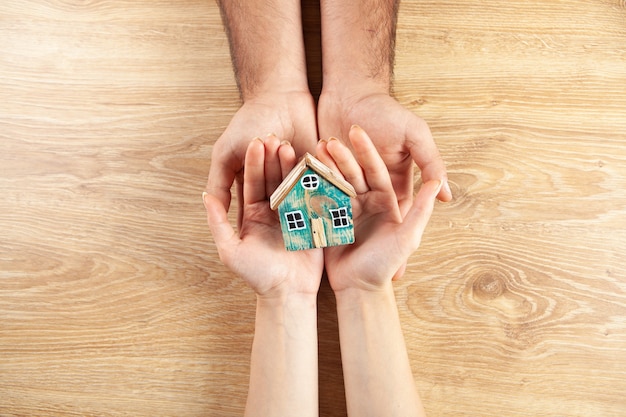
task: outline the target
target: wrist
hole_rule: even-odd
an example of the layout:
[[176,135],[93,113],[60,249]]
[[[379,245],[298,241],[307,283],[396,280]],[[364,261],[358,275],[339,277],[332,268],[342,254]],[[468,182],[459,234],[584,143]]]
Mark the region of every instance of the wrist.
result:
[[352,73],[343,74],[324,75],[324,82],[320,97],[332,97],[337,100],[352,102],[356,102],[366,97],[374,95],[391,95],[391,83],[390,79],[384,80],[377,80],[366,77],[362,77],[356,76]]
[[294,314],[305,315],[312,313],[316,313],[317,305],[317,294],[296,292],[267,295],[269,294],[257,294],[257,310],[272,311],[279,314],[290,315]]
[[293,88],[288,88],[284,87],[280,88],[264,88],[253,93],[249,93],[242,97],[243,103],[255,103],[265,105],[272,108],[283,105],[288,107],[296,105],[313,105],[314,103],[313,97],[307,85],[303,87]]
[[330,116],[336,117],[340,115],[346,120],[352,120],[351,113],[358,107],[359,103],[363,102],[370,98],[378,96],[390,97],[389,92],[371,85],[359,85],[353,87],[349,86],[345,86],[337,88],[330,86],[324,86],[319,97],[318,105],[319,117]]
[[254,82],[247,82],[239,81],[239,87],[243,103],[267,96],[288,95],[305,95],[312,96],[309,89],[305,68],[289,68],[285,67],[280,63],[266,70],[264,76],[260,75]]
[[355,310],[361,310],[366,311],[371,308],[372,309],[384,308],[386,306],[395,308],[396,304],[394,291],[392,282],[390,281],[378,286],[362,287],[353,286],[334,291],[338,311]]
[[317,331],[317,297],[310,294],[291,294],[279,297],[273,297],[257,296],[256,319],[256,325],[257,331],[265,332],[268,334],[273,334],[282,339],[284,338],[305,343],[316,343]]

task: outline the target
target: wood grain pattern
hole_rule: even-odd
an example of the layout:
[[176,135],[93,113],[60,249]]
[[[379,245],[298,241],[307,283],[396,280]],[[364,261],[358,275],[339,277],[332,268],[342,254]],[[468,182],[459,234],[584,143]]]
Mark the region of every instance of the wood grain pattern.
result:
[[[0,3],[0,365],[0,416],[241,416],[245,402],[254,318],[253,293],[221,265],[207,228],[201,200],[213,144],[239,105],[226,39],[215,3],[203,0],[163,1],[108,1],[10,0]],[[437,206],[419,252],[410,259],[407,275],[396,285],[400,311],[416,380],[429,416],[626,416],[626,141],[626,4],[621,0],[552,2],[535,0],[437,1],[405,0],[400,7],[394,90],[399,101],[428,121],[448,166],[455,201]],[[334,300],[326,282],[319,293],[320,373],[320,416],[345,416],[345,408]],[[311,52],[312,87],[319,89],[319,53]],[[308,46],[316,45],[320,37],[307,25]],[[317,16],[306,14],[305,23],[311,26]]]

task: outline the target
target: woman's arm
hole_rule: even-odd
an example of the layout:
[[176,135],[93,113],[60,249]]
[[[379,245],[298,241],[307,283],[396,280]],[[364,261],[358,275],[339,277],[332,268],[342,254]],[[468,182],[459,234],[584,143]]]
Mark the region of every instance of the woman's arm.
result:
[[425,415],[414,381],[397,310],[395,297],[391,280],[385,286],[374,291],[355,288],[347,289],[335,293],[336,298],[343,369],[349,416],[365,416],[408,417]]
[[430,181],[423,185],[406,213],[402,214],[386,167],[369,137],[361,128],[353,126],[349,133],[353,153],[339,141],[321,142],[318,146],[318,155],[322,161],[335,168],[352,183],[358,195],[353,202],[353,217],[355,233],[355,244],[325,248],[324,258],[328,279],[336,295],[342,360],[349,416],[423,416],[424,412],[415,386],[402,332],[391,279],[400,276],[407,259],[418,247],[442,184],[441,180]]
[[263,141],[256,139],[249,143],[245,158],[242,227],[236,232],[228,220],[226,210],[216,196],[205,193],[203,197],[209,224],[221,259],[225,265],[247,282],[256,293],[257,303],[255,333],[251,356],[249,391],[245,416],[318,416],[317,336],[316,298],[323,269],[323,254],[321,249],[289,252],[285,249],[277,213],[270,209],[268,198],[282,178],[295,165],[296,159],[294,149],[274,136],[269,136]]
[[[309,417],[318,416],[318,368],[317,345],[317,320],[316,299],[315,295],[291,295],[283,298],[271,298],[257,297],[255,333],[251,357],[250,382],[245,416],[298,416]],[[320,277],[309,277],[314,280]]]

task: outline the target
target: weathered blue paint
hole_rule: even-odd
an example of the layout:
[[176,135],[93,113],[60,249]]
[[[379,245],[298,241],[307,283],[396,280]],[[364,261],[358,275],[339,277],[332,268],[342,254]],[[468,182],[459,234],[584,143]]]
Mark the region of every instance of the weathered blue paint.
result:
[[[319,183],[316,189],[305,189],[300,179],[280,204],[278,210],[285,247],[289,250],[301,250],[314,248],[313,237],[311,226],[311,219],[321,218],[328,247],[354,243],[354,231],[352,219],[352,209],[350,197],[334,185],[310,168],[303,173],[302,178],[311,175],[317,175]],[[301,211],[305,228],[300,230],[288,230],[286,213],[297,211]],[[330,210],[337,209],[345,206],[347,214],[347,225],[343,227],[334,227]]]

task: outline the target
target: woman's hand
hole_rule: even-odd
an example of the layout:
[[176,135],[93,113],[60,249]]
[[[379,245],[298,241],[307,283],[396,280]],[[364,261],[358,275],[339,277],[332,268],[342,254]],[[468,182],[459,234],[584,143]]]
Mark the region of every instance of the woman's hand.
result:
[[296,162],[296,155],[293,147],[287,142],[281,143],[276,136],[270,135],[263,141],[258,138],[249,143],[245,156],[245,166],[243,178],[243,200],[241,226],[238,234],[227,220],[227,212],[221,200],[215,195],[205,193],[203,197],[210,227],[223,263],[247,282],[259,296],[269,298],[286,296],[294,293],[315,295],[319,288],[323,267],[323,254],[321,249],[289,252],[285,249],[278,215],[269,207],[269,197]]
[[335,292],[350,288],[373,290],[380,288],[403,272],[404,266],[409,256],[418,248],[423,233],[432,212],[436,197],[441,191],[442,179],[435,179],[424,184],[407,210],[406,215],[402,215],[388,170],[369,137],[360,127],[354,126],[349,130],[349,138],[355,155],[338,140],[322,141],[318,146],[318,156],[321,161],[340,172],[354,187],[357,193],[357,198],[353,200],[353,219],[355,231],[355,243],[351,245],[330,247],[324,249],[325,266],[330,284]]

